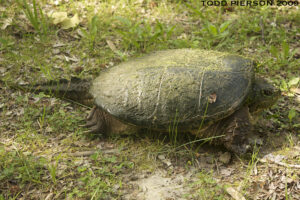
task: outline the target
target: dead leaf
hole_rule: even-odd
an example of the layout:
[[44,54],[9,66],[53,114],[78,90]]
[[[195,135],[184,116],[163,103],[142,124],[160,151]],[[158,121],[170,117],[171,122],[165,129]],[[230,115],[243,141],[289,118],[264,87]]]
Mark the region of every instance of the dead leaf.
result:
[[52,46],[55,48],[65,46],[67,45],[63,43],[58,43],[60,42],[56,43]]
[[156,7],[157,7],[157,3],[155,1],[151,1],[149,4],[149,7],[152,9]]
[[244,196],[243,196],[233,188],[231,187],[229,187],[225,189],[228,194],[231,195],[232,198],[236,200],[246,200]]
[[50,193],[46,196],[45,200],[49,200],[52,199],[52,198],[54,194],[55,193],[50,192],[52,193]]
[[300,95],[300,88],[292,88],[291,91],[296,94]]
[[24,114],[24,108],[21,108],[16,111],[16,115],[19,116]]
[[76,14],[71,18],[69,18],[63,21],[61,24],[62,29],[67,29],[76,27],[80,22],[80,20],[78,16],[78,14]]
[[296,168],[300,169],[300,165],[292,164],[288,164],[280,161],[287,158],[286,157],[282,155],[278,155],[274,156],[271,152],[270,154],[268,154],[261,159],[258,160],[263,163],[267,163],[269,161],[281,166],[292,168]]
[[10,185],[9,190],[12,194],[16,194],[21,191],[20,190],[20,189],[18,185]]
[[258,174],[257,165],[255,164],[253,168],[253,174],[256,175]]
[[52,51],[53,55],[54,53],[55,55],[60,53],[60,50],[58,49],[53,49]]
[[7,70],[6,68],[2,67],[0,67],[0,73],[4,74]]
[[54,131],[53,130],[50,126],[47,126],[45,130],[46,133],[50,133]]
[[220,170],[220,174],[224,176],[230,176],[234,170],[233,168],[223,168]]
[[12,111],[7,111],[5,115],[8,116],[9,116],[14,112]]
[[50,18],[53,18],[53,24],[56,25],[61,25],[62,30],[63,29],[67,29],[76,27],[80,22],[80,20],[77,13],[73,17],[69,18],[67,12],[55,12],[51,14],[48,14]]
[[55,12],[53,13],[48,17],[54,18],[53,19],[53,24],[56,25],[63,22],[64,20],[68,19],[67,14],[67,12]]
[[158,158],[161,160],[165,160],[165,158],[166,160],[165,155],[158,155]]
[[2,24],[1,29],[4,30],[10,25],[12,24],[12,18],[7,18],[3,20]]
[[86,151],[82,152],[78,152],[72,153],[67,154],[70,156],[79,157],[90,156],[98,152],[96,151]]
[[213,93],[212,95],[211,93],[208,99],[208,102],[211,103],[217,102],[216,101],[217,97],[216,93]]
[[294,54],[294,58],[297,58],[295,59],[300,58],[300,47],[298,48],[296,48],[295,51],[297,53]]
[[117,52],[118,52],[117,48],[115,46],[112,41],[108,40],[106,40],[107,43],[109,47],[112,51],[116,53]]
[[163,163],[168,167],[170,167],[171,166],[172,169],[172,166],[170,165],[172,165],[171,161],[164,156],[166,155],[158,155],[158,159],[160,159],[162,163]]
[[79,62],[79,59],[73,56],[73,57],[64,56],[65,60],[68,62],[72,61],[73,62]]
[[269,155],[268,153],[265,157],[264,155],[264,159],[266,159],[272,161],[276,163],[276,162],[280,162],[286,157],[282,155],[273,155],[271,152]]

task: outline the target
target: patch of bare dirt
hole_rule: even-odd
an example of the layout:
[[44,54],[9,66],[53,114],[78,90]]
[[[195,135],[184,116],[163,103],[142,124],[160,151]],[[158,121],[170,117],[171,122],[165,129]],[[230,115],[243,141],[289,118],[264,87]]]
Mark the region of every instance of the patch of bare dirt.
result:
[[155,200],[176,199],[180,200],[185,199],[184,195],[188,193],[190,188],[184,184],[186,180],[190,180],[194,170],[189,171],[188,173],[184,172],[180,172],[175,174],[170,175],[167,170],[163,169],[159,169],[152,174],[142,173],[136,176],[137,178],[129,182],[133,187],[135,189],[131,193],[124,196],[124,199],[131,200],[135,199],[146,200]]

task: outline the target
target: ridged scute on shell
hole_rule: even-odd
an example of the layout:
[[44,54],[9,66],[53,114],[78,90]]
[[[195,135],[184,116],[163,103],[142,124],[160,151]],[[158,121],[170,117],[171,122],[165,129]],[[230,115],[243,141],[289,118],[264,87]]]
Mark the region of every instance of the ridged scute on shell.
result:
[[122,63],[103,72],[94,81],[90,92],[94,96],[96,105],[102,108],[122,121],[140,126],[151,127],[158,129],[168,130],[171,126],[187,130],[198,129],[200,125],[214,122],[228,116],[238,109],[245,101],[250,91],[254,76],[254,66],[252,61],[243,57],[221,52],[191,49],[177,49],[171,50],[160,51]]

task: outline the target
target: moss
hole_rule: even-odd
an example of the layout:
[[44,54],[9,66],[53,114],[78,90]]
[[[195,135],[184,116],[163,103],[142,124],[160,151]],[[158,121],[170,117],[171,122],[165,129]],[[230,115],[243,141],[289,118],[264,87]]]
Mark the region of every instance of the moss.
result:
[[[172,123],[177,112],[178,115],[178,127],[189,129],[198,128],[203,118],[213,122],[229,115],[239,108],[248,94],[251,87],[253,74],[254,74],[252,61],[240,56],[214,51],[209,51],[198,49],[175,49],[171,50],[159,51],[145,56],[122,63],[104,72],[94,81],[91,92],[95,98],[96,104],[121,120],[141,126],[151,127],[159,129],[167,130]],[[208,104],[209,98],[212,94],[216,94],[216,101]]]

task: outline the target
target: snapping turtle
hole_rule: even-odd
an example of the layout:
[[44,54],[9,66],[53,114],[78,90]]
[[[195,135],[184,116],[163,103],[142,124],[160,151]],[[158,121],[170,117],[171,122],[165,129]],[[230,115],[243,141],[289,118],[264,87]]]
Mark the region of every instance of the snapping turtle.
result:
[[213,51],[189,49],[176,49],[156,52],[145,56],[122,63],[103,72],[93,82],[89,93],[94,97],[96,106],[92,110],[88,117],[86,126],[90,128],[90,132],[112,133],[131,132],[141,127],[150,128],[157,130],[166,131],[175,126],[179,131],[192,133],[202,137],[221,136],[216,140],[230,150],[239,154],[245,153],[249,148],[250,139],[253,135],[251,121],[251,115],[259,113],[263,109],[267,108],[274,104],[281,93],[266,80],[255,76],[253,61],[240,56]]
[[240,56],[221,52],[191,49],[176,49],[156,52],[140,58],[133,59],[103,71],[92,83],[88,80],[83,80],[76,78],[69,80],[51,81],[44,84],[38,84],[33,87],[25,87],[26,90],[38,92],[42,91],[90,105],[90,100],[94,99],[95,105],[87,119],[86,127],[92,132],[106,134],[115,133],[115,134],[136,132],[141,128],[149,128],[161,131],[167,131],[177,129],[181,132],[189,132],[203,138],[217,136],[214,143],[223,145],[228,149],[240,155],[248,151],[255,135],[252,129],[253,116],[259,115],[260,111],[274,105],[281,92],[265,79],[260,77],[255,77],[254,70],[255,64],[250,60]]

